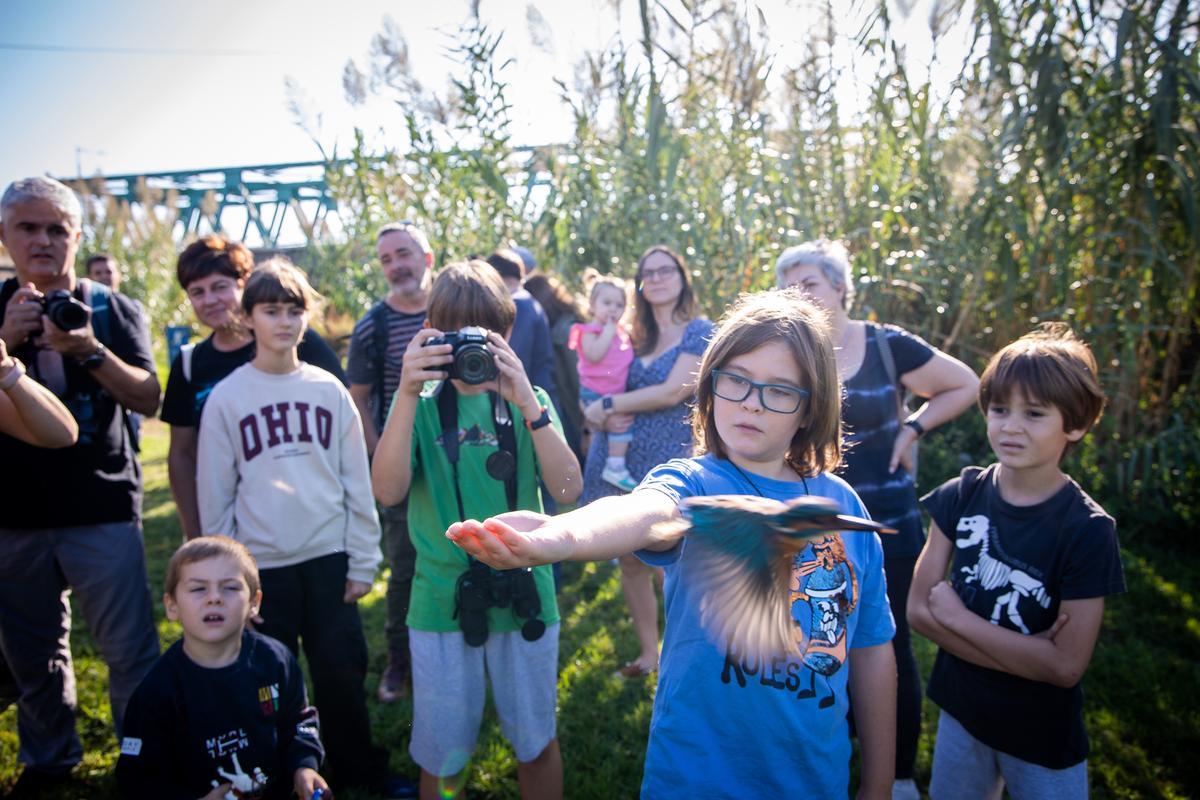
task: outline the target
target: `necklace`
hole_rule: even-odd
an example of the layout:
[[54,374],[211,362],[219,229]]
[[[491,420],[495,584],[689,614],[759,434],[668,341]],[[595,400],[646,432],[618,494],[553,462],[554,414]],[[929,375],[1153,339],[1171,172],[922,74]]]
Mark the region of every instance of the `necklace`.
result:
[[744,470],[743,470],[734,462],[731,459],[729,462],[750,486],[759,497],[766,497],[763,493]]
[[[766,498],[766,496],[743,469],[730,459],[729,462],[742,477],[750,486],[758,496]],[[804,496],[809,494],[806,480],[803,475],[800,475],[804,491]]]

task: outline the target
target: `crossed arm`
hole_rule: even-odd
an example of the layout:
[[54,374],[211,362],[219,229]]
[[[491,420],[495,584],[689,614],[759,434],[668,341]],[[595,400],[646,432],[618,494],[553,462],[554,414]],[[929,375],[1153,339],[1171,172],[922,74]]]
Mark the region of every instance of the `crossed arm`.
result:
[[932,522],[929,537],[917,564],[907,603],[907,618],[913,628],[950,653],[973,664],[1066,688],[1078,683],[1090,662],[1103,617],[1104,598],[1061,601],[1059,618],[1052,627],[1040,634],[1026,635],[994,625],[967,609],[945,576],[953,558],[954,543]]

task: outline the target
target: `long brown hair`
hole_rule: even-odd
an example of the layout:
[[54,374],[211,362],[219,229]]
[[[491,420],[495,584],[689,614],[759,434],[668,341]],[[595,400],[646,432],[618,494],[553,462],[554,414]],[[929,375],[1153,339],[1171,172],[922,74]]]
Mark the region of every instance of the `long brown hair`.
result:
[[634,302],[634,315],[630,333],[637,356],[642,356],[654,351],[657,346],[660,333],[652,308],[645,299],[641,290],[643,266],[648,257],[657,252],[664,253],[674,261],[679,271],[682,282],[682,288],[672,313],[674,321],[683,322],[692,320],[695,316],[695,299],[686,262],[680,255],[665,245],[656,245],[647,249],[639,258],[635,275],[636,287]]
[[524,288],[535,298],[545,311],[551,326],[565,316],[579,321],[586,319],[586,313],[579,299],[560,281],[555,276],[535,271],[524,280]]
[[712,373],[730,360],[771,342],[780,342],[789,348],[799,368],[802,387],[810,393],[797,412],[803,418],[785,456],[785,461],[799,476],[810,477],[838,468],[842,458],[841,385],[825,312],[804,297],[798,288],[742,294],[722,318],[702,358],[697,379],[696,404],[692,419],[696,454],[710,452],[718,458],[727,459],[727,453],[716,427],[713,409]]

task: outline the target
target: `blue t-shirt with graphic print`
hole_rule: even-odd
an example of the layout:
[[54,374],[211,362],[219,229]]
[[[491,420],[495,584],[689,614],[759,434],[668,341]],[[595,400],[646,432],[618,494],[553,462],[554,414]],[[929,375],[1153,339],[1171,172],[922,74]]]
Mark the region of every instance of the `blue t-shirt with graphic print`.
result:
[[[731,655],[712,641],[699,621],[704,587],[696,581],[686,539],[668,552],[638,551],[644,562],[665,567],[665,633],[642,786],[643,798],[698,796],[707,798],[761,796],[847,797],[851,748],[847,718],[850,705],[847,690],[849,649],[889,643],[896,629],[887,600],[881,543],[875,533],[848,532],[816,539],[796,557],[793,573],[803,595],[793,606],[793,616],[808,637],[815,623],[825,635],[810,638],[804,659],[780,658],[761,663]],[[830,474],[788,482],[750,474],[753,485],[728,461],[709,456],[673,460],[652,470],[635,492],[659,491],[677,502],[692,496],[760,494],[782,502],[806,495],[830,497],[848,514],[867,516],[863,505],[847,483]]]

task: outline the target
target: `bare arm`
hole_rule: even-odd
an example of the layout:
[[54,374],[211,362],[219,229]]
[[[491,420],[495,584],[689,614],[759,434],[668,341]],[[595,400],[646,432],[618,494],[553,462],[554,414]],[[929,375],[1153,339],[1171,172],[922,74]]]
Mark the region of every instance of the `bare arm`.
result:
[[928,538],[916,566],[907,603],[907,618],[911,627],[942,648],[956,656],[972,663],[993,669],[1001,669],[1000,664],[987,653],[946,627],[935,619],[929,605],[930,592],[935,585],[944,581],[953,556],[954,544],[941,531],[935,522],[931,522]]
[[1015,675],[1065,688],[1073,687],[1081,680],[1093,654],[1103,616],[1104,598],[1062,601],[1060,610],[1067,618],[1053,636],[1028,635],[992,624],[973,613],[964,606],[949,584],[943,582],[934,586],[931,595],[932,614],[949,630],[974,646],[992,655],[1001,670]]
[[[105,358],[99,366],[91,370],[91,374],[100,385],[109,392],[120,405],[129,410],[151,417],[157,412],[161,388],[155,375],[148,370],[128,364],[111,350],[107,350]],[[97,352],[101,344],[96,338],[90,324],[72,331],[63,331],[52,324],[47,317],[43,316],[43,328],[47,344],[66,358],[83,359]]]
[[603,359],[616,333],[616,325],[610,322],[605,324],[599,333],[586,331],[582,333],[580,344],[583,355],[590,363],[596,363]]
[[419,396],[406,392],[402,394],[398,390],[392,408],[378,442],[374,458],[371,464],[371,486],[376,499],[383,506],[392,506],[401,502],[408,493],[411,483],[412,435]]
[[[578,460],[571,450],[564,437],[552,424],[531,432],[537,459],[543,480],[547,488],[558,503],[573,503],[581,494],[583,481]],[[540,414],[540,408],[538,412],[521,410],[526,419],[536,419]]]
[[875,646],[851,649],[849,655],[849,670],[850,694],[862,755],[861,777],[858,799],[877,798],[881,800],[891,797],[895,760],[896,691],[897,677],[894,651],[890,641]]
[[[919,396],[927,398],[926,403],[911,416],[928,432],[936,427],[957,417],[973,405],[976,400],[979,381],[974,372],[962,362],[936,349],[932,358],[920,367],[903,374],[900,379],[903,386]],[[893,472],[918,435],[914,429],[908,426],[901,426],[896,439],[889,468]]]
[[613,413],[634,413],[668,408],[690,399],[695,391],[694,381],[701,356],[680,352],[671,371],[663,382],[612,396],[612,405],[606,414],[601,400],[595,400],[585,408],[585,418],[597,428],[603,427],[605,415]]
[[445,375],[441,367],[453,360],[450,354],[452,348],[449,344],[425,346],[425,341],[442,336],[439,331],[429,328],[418,332],[409,345],[404,356],[400,382],[395,394],[392,407],[378,441],[371,469],[371,483],[376,499],[385,506],[397,505],[407,495],[411,482],[412,435],[419,396],[425,381],[442,379]]
[[475,558],[500,569],[546,564],[564,560],[587,561],[609,559],[641,549],[663,551],[675,546],[682,533],[682,526],[662,525],[679,520],[675,502],[658,491],[646,490],[620,496],[602,498],[579,509],[554,517],[524,512],[506,514],[481,522],[470,520],[452,525],[447,532],[448,537]]
[[45,387],[25,375],[23,365],[15,359],[8,357],[2,339],[0,339],[0,385],[16,380],[12,385],[0,392],[0,431],[33,445],[46,448],[58,448],[70,446],[76,442],[78,437],[78,426],[71,412]]
[[170,439],[168,453],[168,474],[170,486],[182,528],[185,540],[190,540],[201,535],[196,482],[198,433],[196,427],[172,425],[170,429]]
[[352,383],[349,387],[349,392],[362,422],[363,432],[368,454],[373,456],[379,441],[379,434],[376,430],[370,406],[370,401],[374,387],[369,384],[356,384]]

